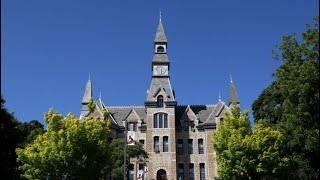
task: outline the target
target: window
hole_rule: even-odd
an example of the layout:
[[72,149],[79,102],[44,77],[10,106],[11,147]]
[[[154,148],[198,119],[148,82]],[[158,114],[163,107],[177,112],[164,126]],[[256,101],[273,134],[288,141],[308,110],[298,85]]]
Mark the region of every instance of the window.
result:
[[163,126],[163,114],[159,114],[159,128],[162,128]]
[[131,180],[134,180],[134,165],[133,164],[129,164],[128,171],[129,169],[129,178],[127,179]]
[[198,139],[198,148],[199,154],[204,154],[204,150],[203,139]]
[[188,154],[193,154],[193,139],[188,139]]
[[154,114],[153,121],[153,127],[156,128],[168,128],[168,115],[164,113],[156,113],[158,114]]
[[159,149],[159,138],[160,137],[156,136],[154,138],[154,152],[158,152],[156,153],[160,152]]
[[161,95],[160,94],[157,98],[157,106],[159,107],[163,107],[163,96]]
[[158,118],[157,114],[154,114],[153,124],[153,128],[158,128]]
[[130,131],[137,131],[137,123],[136,123],[131,122],[127,123],[127,130]]
[[168,128],[168,123],[167,114],[164,114],[164,128]]
[[168,152],[168,136],[164,136],[163,139],[163,152]]
[[178,180],[183,180],[184,178],[184,164],[178,164]]
[[190,163],[192,164],[189,164],[189,180],[194,180],[195,179],[194,176],[194,164]]
[[144,141],[144,139],[140,139],[139,142],[144,148],[145,139]]
[[137,179],[140,178],[142,180],[146,179],[144,177],[145,172],[144,171],[144,164],[139,164],[139,170],[138,174],[139,174]]
[[200,163],[200,180],[205,180],[205,164],[204,163]]
[[164,47],[162,46],[158,46],[157,49],[157,53],[163,53],[164,51]]
[[183,140],[182,139],[178,139],[177,142],[177,151],[179,155],[182,155],[184,153],[183,150]]

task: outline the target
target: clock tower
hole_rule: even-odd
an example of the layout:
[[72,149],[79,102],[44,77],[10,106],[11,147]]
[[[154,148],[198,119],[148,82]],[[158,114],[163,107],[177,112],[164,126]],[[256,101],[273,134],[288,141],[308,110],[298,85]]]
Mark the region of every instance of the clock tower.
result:
[[154,43],[153,42],[154,53],[151,65],[152,75],[151,83],[149,88],[147,91],[147,95],[145,103],[146,117],[145,119],[147,127],[146,136],[146,150],[149,156],[150,161],[147,163],[149,179],[177,179],[176,164],[176,149],[175,114],[176,104],[175,95],[170,82],[170,64],[167,52],[167,44],[168,44],[160,15],[160,20],[158,25]]

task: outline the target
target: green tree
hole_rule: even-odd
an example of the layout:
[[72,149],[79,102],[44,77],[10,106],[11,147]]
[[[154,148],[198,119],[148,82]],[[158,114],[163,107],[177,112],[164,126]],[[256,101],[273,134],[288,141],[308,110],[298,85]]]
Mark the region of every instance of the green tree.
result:
[[19,143],[21,142],[19,134],[20,134],[18,128],[17,130],[17,126],[20,124],[19,123],[14,117],[4,106],[5,101],[1,94],[1,110],[0,131],[0,146],[1,150],[0,157],[1,155],[0,166],[0,173],[2,177],[6,177],[9,179],[16,179],[19,177],[18,174],[16,160],[16,155],[15,150]]
[[[119,180],[123,179],[124,157],[124,148],[125,143],[123,139],[114,139],[111,144],[111,146],[110,146],[112,150],[111,155],[111,160],[113,163],[110,167],[109,173],[109,177],[108,178],[115,180]],[[128,166],[130,157],[132,158],[136,157],[140,158],[142,162],[147,160],[148,156],[144,149],[143,148],[142,144],[138,143],[134,144],[136,145],[132,145],[128,146],[127,151],[127,160],[126,165],[127,163],[127,168],[128,170]]]
[[288,170],[287,177],[305,179],[315,179],[319,178],[319,122],[319,27],[319,18],[316,17],[314,25],[307,25],[306,31],[302,33],[299,41],[294,34],[282,37],[283,41],[279,48],[279,51],[275,54],[276,59],[281,60],[282,64],[273,74],[275,80],[270,86],[265,89],[252,106],[254,118],[258,121],[262,121],[267,125],[275,128],[283,133],[285,138],[285,144],[283,152],[290,158],[291,166]]
[[[37,136],[33,143],[29,144],[25,147],[17,150],[18,160],[21,165],[22,176],[28,179],[43,179],[47,178],[52,179],[122,179],[123,175],[124,153],[123,149],[124,145],[124,139],[112,139],[110,127],[110,121],[102,121],[98,119],[90,118],[80,121],[73,115],[69,114],[65,117],[51,109],[45,116],[45,121],[47,124],[47,131],[41,135]],[[147,157],[146,153],[141,145],[138,144],[133,146],[128,146],[128,157]]]
[[8,111],[4,106],[5,102],[1,95],[1,109],[0,132],[0,140],[1,154],[0,169],[0,173],[4,178],[11,179],[19,179],[19,175],[18,166],[16,160],[17,156],[15,150],[18,147],[23,147],[27,144],[32,142],[38,135],[43,133],[44,129],[42,124],[35,120],[28,122],[20,123],[13,115],[13,114]]
[[28,144],[32,143],[36,138],[37,136],[42,134],[45,132],[43,124],[42,124],[36,120],[32,120],[29,122],[19,123],[17,126],[18,131],[19,129],[19,134],[21,141],[18,146],[19,147],[24,147]]
[[84,121],[79,121],[74,115],[70,114],[65,117],[51,110],[45,115],[45,121],[48,126],[47,131],[43,134],[38,136],[33,143],[28,145],[23,149],[17,149],[18,161],[22,164],[21,168],[23,172],[23,177],[30,179],[43,179],[47,178],[54,179],[97,179],[106,175],[106,170],[110,164],[110,150],[107,141],[110,137],[109,121],[103,121],[92,119],[88,119]]
[[238,107],[234,106],[232,109],[232,114],[226,114],[224,120],[218,124],[217,130],[214,134],[214,146],[217,156],[218,174],[220,179],[275,179],[281,177],[283,170],[287,167],[288,159],[280,156],[282,147],[282,143],[284,138],[281,132],[275,130],[270,127],[265,127],[259,123],[256,124],[255,129],[251,130],[250,122],[248,116],[248,112],[241,114]]

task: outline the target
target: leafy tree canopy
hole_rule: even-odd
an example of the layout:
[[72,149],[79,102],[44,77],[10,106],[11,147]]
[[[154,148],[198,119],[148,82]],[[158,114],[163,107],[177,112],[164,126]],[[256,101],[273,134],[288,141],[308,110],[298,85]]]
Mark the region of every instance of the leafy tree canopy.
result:
[[256,123],[255,129],[251,129],[250,123],[247,112],[241,114],[239,108],[233,105],[232,114],[226,114],[225,118],[218,125],[217,130],[214,135],[214,148],[216,152],[219,178],[224,179],[255,179],[259,178],[270,179],[281,177],[283,171],[288,165],[288,158],[280,156],[284,137],[282,133],[269,127],[264,127],[261,123]]
[[[80,121],[73,115],[69,114],[65,117],[51,109],[45,116],[45,121],[47,124],[47,131],[43,134],[38,136],[32,144],[28,144],[25,148],[17,150],[18,158],[23,173],[23,177],[30,179],[104,179],[108,178],[117,179],[123,179],[124,150],[124,139],[113,139],[110,128],[110,121],[107,121],[91,118]],[[146,154],[141,145],[136,145],[128,148],[128,153],[129,157],[137,157],[141,156],[146,157]]]
[[275,80],[270,86],[265,89],[252,106],[254,118],[258,121],[262,121],[271,127],[274,127],[283,133],[285,138],[284,152],[289,156],[292,163],[288,176],[294,178],[298,177],[307,179],[319,177],[319,129],[319,27],[319,17],[316,17],[313,25],[307,25],[306,31],[301,34],[301,37],[297,38],[295,34],[283,37],[283,41],[275,55],[276,60],[281,60],[282,64],[273,74]]
[[27,144],[32,142],[38,135],[43,133],[44,129],[42,124],[35,120],[28,122],[20,123],[4,106],[5,100],[1,97],[1,108],[0,131],[0,141],[1,153],[0,170],[0,174],[4,177],[11,179],[19,179],[19,172],[17,167],[16,158],[16,154],[15,149],[18,147],[23,147]]

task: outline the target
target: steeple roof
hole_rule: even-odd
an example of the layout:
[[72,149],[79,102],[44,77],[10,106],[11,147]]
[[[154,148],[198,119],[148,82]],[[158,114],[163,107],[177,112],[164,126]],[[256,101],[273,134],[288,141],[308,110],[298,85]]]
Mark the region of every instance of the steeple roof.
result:
[[82,104],[84,104],[89,103],[92,98],[92,85],[90,77],[90,75],[86,85],[84,95],[82,100]]
[[164,30],[164,28],[162,23],[161,16],[160,17],[159,23],[158,25],[156,34],[154,42],[167,42],[167,40]]
[[229,88],[230,90],[229,103],[230,104],[234,103],[239,104],[240,102],[238,97],[236,88],[234,83],[233,82],[231,75],[230,77],[230,83]]

